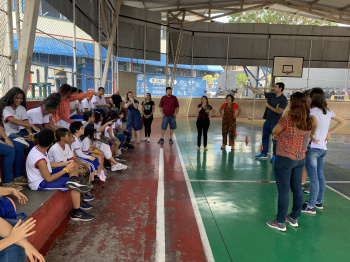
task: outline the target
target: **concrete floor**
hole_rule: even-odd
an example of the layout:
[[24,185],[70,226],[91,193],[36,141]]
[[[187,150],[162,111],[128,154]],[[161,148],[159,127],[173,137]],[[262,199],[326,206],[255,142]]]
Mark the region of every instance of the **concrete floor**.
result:
[[[261,140],[261,127],[244,122],[238,122],[236,146],[235,150],[220,150],[222,140],[221,133],[221,120],[213,119],[209,131],[209,151],[197,153],[196,148],[197,132],[194,119],[178,119],[178,127],[176,135],[186,170],[190,180],[215,260],[220,262],[233,261],[349,261],[348,242],[350,228],[346,226],[350,210],[349,200],[330,189],[326,190],[324,202],[325,210],[317,212],[316,216],[302,214],[298,229],[287,227],[287,232],[278,232],[267,227],[265,221],[275,217],[277,205],[277,190],[274,182],[273,165],[268,161],[258,161],[253,157],[259,152]],[[158,138],[160,121],[156,120],[153,127],[152,143],[140,143],[133,151],[129,150],[124,154],[131,168],[125,171],[111,173],[103,189],[96,192],[96,200],[91,202],[94,206],[91,212],[98,218],[90,223],[77,223],[66,219],[54,233],[43,249],[48,261],[155,261],[156,239],[156,207],[159,154]],[[166,261],[206,261],[197,226],[178,155],[174,145],[169,145],[166,141],[164,145],[165,183],[165,221]],[[330,186],[346,196],[350,197],[349,147],[349,134],[333,135],[325,162],[325,174]],[[247,136],[249,141],[247,146],[245,140]]]

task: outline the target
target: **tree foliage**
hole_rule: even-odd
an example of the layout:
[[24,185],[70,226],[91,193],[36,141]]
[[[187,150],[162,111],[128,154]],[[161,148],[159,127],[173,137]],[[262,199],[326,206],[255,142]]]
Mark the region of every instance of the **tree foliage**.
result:
[[219,74],[216,74],[213,76],[209,74],[205,76],[201,79],[207,82],[205,83],[208,85],[209,85],[213,84],[215,80],[216,81],[219,77]]
[[275,24],[298,25],[308,25],[329,26],[338,26],[338,23],[321,20],[317,20],[310,18],[302,16],[273,11],[269,10],[254,10],[252,11],[244,12],[237,14],[231,15],[229,22],[232,23],[262,23]]

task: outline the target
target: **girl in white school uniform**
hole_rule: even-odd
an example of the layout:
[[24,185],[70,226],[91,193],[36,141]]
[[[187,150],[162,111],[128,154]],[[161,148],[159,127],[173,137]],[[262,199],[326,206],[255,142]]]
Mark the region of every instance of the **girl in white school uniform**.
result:
[[43,101],[40,103],[38,107],[32,109],[27,111],[28,119],[29,123],[34,125],[38,127],[38,128],[42,130],[43,128],[48,129],[50,129],[54,131],[58,129],[60,127],[55,126],[52,120],[52,114],[54,114],[59,106],[61,101],[61,95],[58,93],[53,93]]
[[[128,167],[127,166],[117,162],[112,156],[112,153],[110,147],[106,144],[103,143],[99,141],[95,141],[95,131],[94,124],[90,123],[85,127],[84,136],[82,139],[82,148],[83,152],[90,152],[91,150],[90,144],[91,145],[92,145],[96,148],[97,148],[103,152],[105,158],[110,162],[111,166],[111,171],[124,170]],[[113,122],[111,121],[112,122],[107,122],[109,123]]]
[[[27,148],[29,144],[29,151],[34,147],[32,129],[36,132],[40,132],[40,129],[34,125],[29,123],[26,108],[26,97],[24,93],[21,89],[17,87],[13,87],[8,91],[0,101],[0,117],[2,117],[2,124],[5,130],[6,135],[11,139],[23,143]],[[26,141],[22,141],[24,137]]]

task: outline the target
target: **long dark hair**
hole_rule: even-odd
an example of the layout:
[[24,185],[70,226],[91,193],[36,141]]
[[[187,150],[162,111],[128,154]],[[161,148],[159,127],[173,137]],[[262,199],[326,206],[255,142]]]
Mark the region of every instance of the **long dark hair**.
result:
[[3,116],[3,111],[6,106],[10,106],[15,103],[14,102],[15,97],[19,94],[22,94],[23,96],[23,100],[21,104],[25,109],[26,107],[26,96],[22,89],[21,89],[18,87],[12,87],[0,100],[0,125],[3,126],[2,120]]
[[[208,115],[210,112],[210,107],[209,103],[208,98],[207,96],[202,96],[201,100],[203,98],[205,98],[207,102],[207,104],[205,110],[205,111]],[[202,106],[202,103],[201,104]]]
[[291,126],[294,126],[301,130],[305,130],[308,131],[312,129],[312,125],[313,123],[312,119],[310,115],[310,109],[309,109],[306,96],[302,93],[300,92],[296,92],[291,95],[290,100],[290,109],[288,114],[290,118]]
[[81,136],[80,139],[82,141],[87,137],[92,141],[94,141],[94,137],[95,131],[94,124],[92,123],[90,123],[86,125],[84,131],[84,135]]
[[130,93],[133,94],[130,90],[128,93],[127,91],[126,97],[126,101],[129,102],[128,94]]
[[70,85],[66,84],[62,84],[59,89],[58,92],[59,93],[60,93],[62,97],[68,93],[68,92],[72,92],[72,87]]
[[311,103],[311,108],[315,108],[314,107],[321,109],[324,115],[325,114],[326,116],[328,109],[329,111],[328,106],[326,100],[324,91],[320,88],[316,87],[318,88],[313,88],[310,93]]
[[[152,97],[150,93],[145,94],[148,95],[149,95],[150,98],[149,101],[152,101]],[[145,104],[146,102],[146,97],[145,99]]]
[[96,125],[98,123],[102,115],[99,111],[94,111],[95,121]]
[[61,102],[61,95],[58,93],[53,93],[50,95],[44,100],[40,103],[39,104],[37,107],[42,106],[45,108],[43,109],[57,109],[59,106]]

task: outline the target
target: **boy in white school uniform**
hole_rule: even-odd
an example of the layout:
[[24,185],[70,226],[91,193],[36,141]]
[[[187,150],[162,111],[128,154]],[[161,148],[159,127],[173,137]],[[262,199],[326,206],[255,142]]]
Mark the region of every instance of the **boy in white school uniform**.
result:
[[82,183],[78,178],[78,169],[74,161],[58,162],[50,162],[46,152],[52,144],[54,140],[54,134],[52,130],[43,130],[38,135],[38,145],[33,148],[28,155],[26,162],[26,170],[28,178],[28,186],[33,190],[43,191],[44,190],[67,190],[67,188],[71,189],[71,197],[74,209],[71,215],[71,220],[78,221],[89,221],[94,219],[94,217],[80,209],[80,193],[87,193],[93,188]]
[[[52,162],[59,163],[66,162],[74,160],[74,154],[69,145],[69,144],[71,140],[71,134],[69,130],[65,128],[60,128],[55,131],[56,138],[58,142],[56,143],[49,149],[48,154],[49,161]],[[84,210],[88,210],[92,208],[92,205],[91,205],[85,201],[90,201],[94,199],[94,196],[89,194],[85,194],[84,199],[81,203],[81,204],[80,208]],[[53,173],[59,172],[63,169],[59,167],[57,168],[53,168]],[[77,168],[79,169],[79,165],[75,162]]]
[[83,99],[80,103],[79,107],[82,113],[83,112],[90,111],[92,108],[91,99],[93,98],[87,98]]

